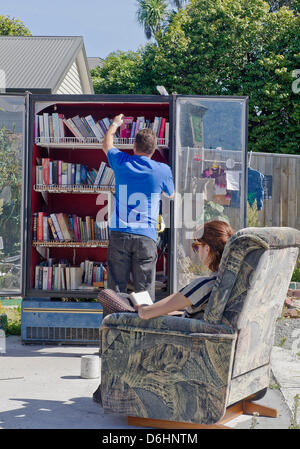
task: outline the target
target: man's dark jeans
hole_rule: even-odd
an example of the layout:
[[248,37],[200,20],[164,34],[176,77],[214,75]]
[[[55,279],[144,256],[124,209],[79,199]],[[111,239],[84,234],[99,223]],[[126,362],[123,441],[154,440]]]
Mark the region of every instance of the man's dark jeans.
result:
[[110,236],[107,256],[108,268],[108,288],[118,292],[127,293],[127,285],[130,275],[130,268],[132,269],[133,281],[133,287],[135,292],[143,291],[147,290],[154,302],[155,298],[155,281],[157,254],[157,247],[155,242],[151,238],[141,235],[127,233],[123,232],[111,231]]

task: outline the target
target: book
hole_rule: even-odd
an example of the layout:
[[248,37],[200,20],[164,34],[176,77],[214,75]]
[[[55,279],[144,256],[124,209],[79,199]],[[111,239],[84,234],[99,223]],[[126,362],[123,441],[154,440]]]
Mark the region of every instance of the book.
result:
[[52,233],[52,235],[55,241],[58,241],[59,239],[59,238],[56,231],[51,217],[48,217],[48,224]]
[[54,140],[57,144],[58,141],[59,143],[60,133],[59,117],[58,113],[54,113],[52,114],[53,132],[54,136]]
[[42,158],[43,176],[43,180],[45,185],[49,185],[50,178],[49,174],[50,174],[49,170],[49,166],[50,160],[49,158]]
[[54,160],[53,162],[52,173],[52,180],[54,185],[58,185],[58,160]]
[[94,183],[95,186],[97,186],[101,184],[101,178],[106,166],[106,163],[105,162],[101,162],[101,164],[100,164],[96,179]]
[[75,115],[77,116],[72,117],[72,121],[77,128],[77,129],[82,136],[83,137],[91,137],[89,134],[88,130],[87,130],[79,116],[80,115]]
[[89,115],[85,117],[85,119],[94,133],[98,140],[101,141],[104,137],[103,131],[102,130],[98,123],[97,124],[91,115]]
[[49,128],[49,114],[47,113],[43,113],[44,129],[44,136],[45,138],[49,138],[50,137]]
[[44,131],[44,119],[43,115],[39,115],[38,117],[39,125],[39,136],[43,142],[43,140],[44,136],[45,138]]
[[89,134],[89,136],[95,138],[96,136],[93,130],[88,122],[85,117],[81,117],[81,120],[86,128]]
[[49,241],[50,240],[49,237],[49,231],[48,222],[48,218],[45,214],[43,217],[43,239],[41,240],[45,241]]
[[148,291],[144,291],[140,292],[136,292],[138,293],[133,292],[129,295],[131,300],[133,304],[140,305],[149,305],[153,304],[153,302]]
[[67,185],[68,183],[68,163],[62,161],[61,164],[61,185]]
[[50,216],[52,220],[54,226],[57,234],[60,241],[64,241],[64,237],[60,228],[58,221],[56,217],[56,214],[52,213],[54,214],[50,214]]
[[75,240],[75,235],[74,237],[73,231],[69,222],[67,215],[63,213],[57,213],[56,216],[59,226],[63,235],[65,241],[71,241]]
[[165,145],[168,146],[169,144],[169,122],[166,122],[165,127]]
[[165,128],[166,120],[167,119],[163,118],[162,117],[161,122],[159,133],[159,139],[158,143],[161,144],[162,144],[162,137],[163,139],[165,132]]
[[123,138],[130,138],[131,136],[131,132],[134,119],[134,117],[123,117],[123,122],[120,127],[120,137]]
[[63,122],[66,127],[73,135],[74,136],[78,138],[82,139],[82,135],[81,134],[77,129],[71,119],[63,119]]
[[37,231],[38,239],[39,241],[43,241],[43,235],[44,237],[43,228],[43,217],[47,214],[44,212],[38,212],[38,233]]
[[82,281],[82,268],[80,267],[70,267],[70,284],[71,290],[75,290],[79,289],[79,285],[81,285]]
[[62,114],[58,114],[59,120],[59,129],[60,141],[63,141],[64,136],[65,138],[64,125],[64,121],[63,123],[64,115]]

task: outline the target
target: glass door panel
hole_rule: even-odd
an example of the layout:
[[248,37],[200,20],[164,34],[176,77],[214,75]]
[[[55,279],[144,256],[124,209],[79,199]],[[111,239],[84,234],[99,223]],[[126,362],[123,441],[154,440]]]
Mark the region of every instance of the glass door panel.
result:
[[4,94],[0,96],[0,295],[18,295],[22,293],[23,289],[23,272],[22,268],[23,252],[23,213],[24,209],[23,190],[23,171],[25,156],[25,96],[21,95],[20,96],[8,95]]
[[187,284],[196,277],[206,272],[198,265],[197,257],[193,254],[191,244],[196,233],[201,232],[201,224],[213,220],[222,220],[228,222],[236,230],[240,229],[245,226],[245,184],[246,162],[246,126],[247,102],[246,98],[222,97],[196,97],[178,96],[176,102],[176,138],[175,161],[175,184],[176,196],[174,202],[174,282],[173,289],[176,291]]

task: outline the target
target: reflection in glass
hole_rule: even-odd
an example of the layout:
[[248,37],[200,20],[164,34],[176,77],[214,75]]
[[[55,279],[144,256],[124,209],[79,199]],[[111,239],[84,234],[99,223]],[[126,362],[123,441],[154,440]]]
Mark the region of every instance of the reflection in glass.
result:
[[[241,193],[243,189],[244,177],[243,171],[245,156],[244,101],[239,99],[182,97],[178,99],[176,123],[176,190],[178,197],[175,203],[175,226],[176,258],[175,265],[177,269],[175,290],[184,286],[197,276],[205,273],[199,265],[197,257],[193,253],[191,244],[195,230],[205,222],[213,220],[222,220],[228,222],[236,230],[241,229]],[[184,213],[184,203],[188,201],[192,210],[193,221],[187,220]]]
[[21,287],[21,256],[22,252],[21,245],[22,238],[21,233],[22,199],[22,175],[24,144],[24,116],[25,110],[24,97],[4,96],[0,96],[0,287],[1,291],[16,292],[20,291]]

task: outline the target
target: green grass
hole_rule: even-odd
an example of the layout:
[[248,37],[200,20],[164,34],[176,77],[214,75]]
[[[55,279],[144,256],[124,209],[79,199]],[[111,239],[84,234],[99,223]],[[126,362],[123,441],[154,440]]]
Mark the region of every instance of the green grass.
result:
[[7,334],[10,335],[21,335],[21,306],[13,307],[9,307],[1,306],[0,311],[0,312],[4,312],[7,316],[8,327]]

